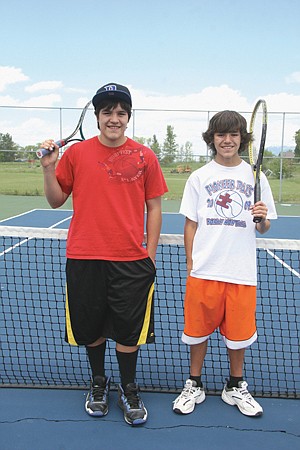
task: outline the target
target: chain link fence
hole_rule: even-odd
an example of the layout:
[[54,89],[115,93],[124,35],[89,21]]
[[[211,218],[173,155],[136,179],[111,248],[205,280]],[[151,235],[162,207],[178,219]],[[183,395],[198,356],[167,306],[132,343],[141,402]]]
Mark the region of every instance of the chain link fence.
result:
[[[198,110],[183,110],[133,109],[132,117],[128,125],[127,134],[131,138],[139,139],[147,145],[151,144],[155,135],[158,144],[162,149],[166,139],[168,126],[172,127],[176,143],[177,153],[170,169],[176,172],[182,167],[189,172],[189,165],[193,171],[196,165],[203,164],[210,159],[209,151],[202,139],[202,132],[206,130],[209,119],[218,111]],[[35,151],[30,152],[30,148],[35,150],[40,142],[47,138],[62,139],[70,134],[74,129],[80,116],[81,108],[38,107],[0,106],[0,134],[10,134],[14,143],[20,148],[15,157],[18,161],[35,160]],[[280,112],[268,112],[268,127],[266,143],[266,155],[263,169],[269,179],[276,201],[300,203],[300,159],[296,157],[294,151],[296,146],[295,135],[300,128],[300,113]],[[96,120],[93,109],[91,107],[86,115],[83,127],[83,133],[86,139],[98,133]],[[239,111],[249,123],[252,111]],[[0,149],[1,160],[5,162],[4,151],[9,149]]]

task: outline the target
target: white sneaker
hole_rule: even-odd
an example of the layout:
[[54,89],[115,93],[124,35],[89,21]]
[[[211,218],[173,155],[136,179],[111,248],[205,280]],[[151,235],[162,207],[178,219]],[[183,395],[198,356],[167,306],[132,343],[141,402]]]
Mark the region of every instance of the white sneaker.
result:
[[234,387],[229,389],[226,384],[223,390],[221,397],[224,402],[230,405],[236,405],[242,414],[249,416],[259,416],[263,414],[263,409],[247,390],[248,385],[246,381],[240,381],[238,384],[238,388]]
[[173,411],[178,414],[187,414],[193,412],[194,408],[195,408],[195,404],[201,404],[205,399],[205,393],[204,388],[198,387],[196,385],[196,381],[188,379],[186,382],[181,394],[177,397],[173,403]]

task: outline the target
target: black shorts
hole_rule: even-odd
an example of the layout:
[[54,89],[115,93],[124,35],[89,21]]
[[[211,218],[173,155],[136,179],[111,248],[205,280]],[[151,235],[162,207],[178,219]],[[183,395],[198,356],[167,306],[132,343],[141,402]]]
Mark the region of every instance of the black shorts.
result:
[[66,272],[67,281],[66,294],[66,342],[75,345],[90,345],[101,337],[109,338],[125,346],[134,346],[154,342],[154,308],[153,299],[156,270],[152,260],[149,256],[145,259],[134,261],[79,260],[67,259]]

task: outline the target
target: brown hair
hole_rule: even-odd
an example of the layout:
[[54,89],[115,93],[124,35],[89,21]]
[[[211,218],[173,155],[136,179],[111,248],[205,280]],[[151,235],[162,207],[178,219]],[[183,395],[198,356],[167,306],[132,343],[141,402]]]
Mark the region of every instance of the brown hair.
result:
[[130,104],[126,102],[120,101],[118,98],[114,99],[104,100],[98,103],[95,109],[95,114],[97,118],[98,118],[100,110],[104,109],[105,110],[110,111],[116,108],[119,103],[121,107],[121,108],[125,110],[127,112],[128,116],[128,121],[130,120],[131,116],[131,112],[132,112]]
[[210,119],[209,124],[207,131],[202,134],[204,140],[212,152],[213,156],[217,154],[214,144],[214,133],[221,133],[240,132],[241,136],[241,142],[240,147],[238,153],[242,153],[247,147],[249,143],[252,139],[252,133],[248,133],[247,128],[247,124],[246,120],[242,115],[235,111],[226,110],[217,113]]

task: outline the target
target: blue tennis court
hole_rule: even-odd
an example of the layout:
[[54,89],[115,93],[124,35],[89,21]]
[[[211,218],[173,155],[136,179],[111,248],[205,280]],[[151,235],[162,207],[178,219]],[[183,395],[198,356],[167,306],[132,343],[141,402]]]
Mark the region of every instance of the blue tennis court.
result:
[[[35,209],[11,218],[0,221],[0,225],[29,227],[64,228],[68,228],[72,215],[72,210]],[[266,237],[272,239],[300,239],[300,216],[279,216],[277,220],[273,221],[270,231],[267,233]],[[184,217],[182,215],[175,213],[163,213],[162,233],[171,234],[183,234]]]
[[[28,301],[25,293],[19,291],[15,305],[3,303],[6,322],[2,313],[1,328],[6,327],[6,334],[12,333],[10,340],[2,339],[1,352],[7,366],[1,368],[3,387],[0,392],[1,404],[0,417],[0,450],[43,449],[98,449],[139,448],[143,446],[147,449],[181,449],[191,445],[204,449],[247,448],[299,449],[300,428],[299,402],[279,395],[259,398],[265,412],[261,418],[247,418],[221,401],[218,391],[228,373],[225,359],[224,348],[210,354],[206,369],[209,394],[206,401],[189,416],[178,416],[172,412],[172,401],[176,395],[172,392],[188,372],[188,359],[185,346],[181,345],[178,329],[182,322],[180,301],[174,302],[174,297],[182,298],[181,283],[178,273],[185,256],[171,253],[162,255],[161,263],[167,280],[163,292],[158,292],[160,315],[168,317],[158,330],[158,350],[162,344],[168,350],[165,362],[161,360],[159,351],[144,350],[146,365],[139,368],[141,387],[166,381],[163,392],[157,392],[152,388],[142,394],[150,417],[144,427],[133,429],[126,425],[116,403],[116,392],[112,390],[109,415],[101,419],[93,419],[86,415],[83,406],[86,393],[85,384],[88,378],[84,355],[76,350],[73,357],[68,345],[69,360],[62,349],[60,329],[64,318],[64,311],[57,308],[58,300],[54,286],[45,286],[45,291],[33,283],[23,286],[22,291],[28,291]],[[264,329],[273,328],[274,334],[264,335],[260,353],[248,360],[246,374],[251,392],[255,376],[262,379],[262,386],[268,382],[264,378],[264,368],[272,372],[272,366],[277,365],[276,370],[271,376],[272,389],[290,389],[290,385],[299,392],[299,354],[294,349],[300,344],[297,340],[297,323],[292,322],[292,330],[286,330],[286,306],[291,314],[295,294],[299,305],[299,285],[295,287],[287,279],[291,276],[287,267],[281,267],[279,284],[285,287],[279,291],[279,300],[286,304],[284,313],[280,309],[275,311],[275,316],[271,316],[272,305],[268,304],[259,313]],[[10,226],[59,229],[67,229],[72,211],[60,210],[35,210],[1,222],[0,226]],[[299,240],[299,218],[280,217],[266,238]],[[183,229],[183,218],[177,214],[164,214],[162,233],[182,234]],[[9,328],[8,311],[19,315],[21,324],[23,315],[30,314],[31,327],[18,331]],[[41,296],[51,313],[48,317],[37,314]],[[24,259],[21,255],[22,272],[28,271],[28,277],[35,278],[31,272],[32,258],[24,267]],[[47,261],[54,261],[47,247],[39,251]],[[292,259],[292,269],[299,274],[299,254],[297,259]],[[35,320],[41,320],[45,325],[45,337],[39,335],[40,327]],[[64,380],[71,366],[77,380]],[[33,366],[37,379],[31,379],[30,366]],[[291,373],[283,366],[294,366],[293,381]],[[294,355],[291,360],[285,361],[284,353]],[[277,321],[282,321],[281,335],[277,329]],[[15,387],[24,381],[30,387]],[[111,354],[111,371],[114,367],[113,353]],[[56,389],[49,389],[55,382],[60,386]],[[53,380],[47,388],[44,379]],[[279,351],[278,356],[271,350],[275,346]],[[30,255],[32,247],[29,240],[28,250]],[[52,270],[58,270],[56,261]],[[7,379],[13,380],[9,388]],[[299,317],[299,311],[294,313],[295,318]],[[78,378],[81,387],[75,386]],[[13,239],[11,247],[17,244]],[[40,360],[34,360],[38,353]],[[268,258],[275,259],[269,253]],[[273,266],[267,261],[266,266]]]

